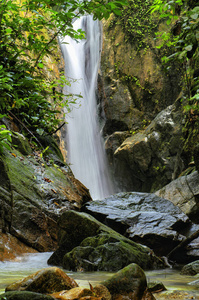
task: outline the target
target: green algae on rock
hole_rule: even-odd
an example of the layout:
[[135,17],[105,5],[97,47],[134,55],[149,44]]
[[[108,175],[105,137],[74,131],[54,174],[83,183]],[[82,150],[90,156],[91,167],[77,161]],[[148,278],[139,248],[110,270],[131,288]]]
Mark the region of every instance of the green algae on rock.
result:
[[81,213],[74,211],[67,211],[62,214],[58,222],[59,226],[59,248],[52,254],[47,263],[54,265],[61,265],[66,269],[75,271],[79,270],[90,271],[98,270],[113,271],[117,271],[129,264],[135,262],[139,264],[144,269],[161,268],[165,267],[163,261],[152,253],[150,249],[144,246],[138,244],[128,239],[106,226],[89,215],[85,213]]

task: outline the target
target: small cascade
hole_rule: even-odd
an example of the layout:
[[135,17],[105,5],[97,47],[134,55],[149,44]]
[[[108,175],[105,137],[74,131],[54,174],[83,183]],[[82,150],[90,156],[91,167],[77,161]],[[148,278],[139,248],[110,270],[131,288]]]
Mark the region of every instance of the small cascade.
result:
[[73,107],[72,111],[67,117],[67,141],[68,159],[75,177],[83,183],[88,188],[93,199],[102,199],[113,193],[106,162],[106,158],[102,140],[99,129],[97,110],[96,92],[98,71],[99,67],[101,46],[101,27],[99,21],[94,21],[92,16],[84,16],[74,21],[74,30],[81,29],[86,32],[86,39],[76,41],[68,37],[65,38],[62,45],[62,49],[66,66],[65,71],[66,76],[75,80],[70,87],[66,86],[66,93],[81,94],[82,98],[78,99],[77,104]]

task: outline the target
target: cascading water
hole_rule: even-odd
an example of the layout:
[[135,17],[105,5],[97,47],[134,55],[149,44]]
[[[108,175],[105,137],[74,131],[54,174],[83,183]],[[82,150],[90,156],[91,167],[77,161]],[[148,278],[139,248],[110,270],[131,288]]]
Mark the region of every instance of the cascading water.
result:
[[66,77],[68,77],[77,80],[71,84],[71,87],[66,86],[66,93],[79,94],[84,98],[77,100],[81,102],[81,106],[73,107],[72,111],[67,118],[67,137],[68,159],[71,164],[71,168],[76,178],[78,179],[88,188],[93,199],[102,199],[113,193],[107,167],[105,153],[102,145],[102,141],[99,130],[97,112],[96,89],[101,47],[101,27],[99,21],[94,21],[92,16],[84,16],[74,22],[74,29],[76,30],[81,28],[86,34],[86,39],[78,41],[66,37],[62,46],[62,50],[64,57],[66,67],[65,70]]

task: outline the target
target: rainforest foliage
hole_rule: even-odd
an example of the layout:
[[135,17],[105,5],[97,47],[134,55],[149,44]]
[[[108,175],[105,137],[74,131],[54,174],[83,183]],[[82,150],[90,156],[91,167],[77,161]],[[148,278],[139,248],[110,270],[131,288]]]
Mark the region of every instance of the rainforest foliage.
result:
[[[168,56],[163,55],[162,59],[166,65],[178,61],[182,65],[183,75],[184,102],[186,115],[186,124],[185,128],[188,145],[192,143],[198,133],[199,93],[199,54],[198,50],[199,34],[199,6],[196,1],[190,0],[144,0],[91,0],[68,0],[0,0],[0,119],[4,115],[16,116],[24,124],[33,131],[40,134],[44,131],[50,133],[54,131],[60,123],[58,116],[62,106],[70,111],[70,104],[75,101],[75,97],[65,97],[62,92],[63,85],[70,84],[63,74],[55,79],[46,75],[52,71],[46,63],[49,56],[56,57],[58,37],[67,35],[76,39],[84,39],[84,33],[80,30],[74,31],[72,24],[73,20],[85,14],[92,14],[95,19],[108,18],[111,13],[118,15],[126,36],[127,42],[135,40],[139,42],[140,47],[145,46],[145,36],[157,29],[157,20],[165,22],[171,30],[166,32],[156,33],[161,42],[159,46],[160,52],[165,45],[171,49],[172,54]],[[10,143],[10,139],[3,126],[4,134],[0,129],[0,143],[6,142]]]
[[[74,101],[74,97],[68,97],[63,95],[62,88],[65,84],[71,84],[62,73],[56,80],[48,76],[51,71],[46,63],[50,55],[56,57],[58,41],[58,37],[69,36],[76,39],[80,39],[84,38],[84,33],[80,30],[74,31],[72,24],[73,20],[85,14],[93,14],[94,19],[108,18],[110,13],[121,14],[121,7],[126,4],[126,0],[116,0],[114,1],[104,0],[83,1],[77,0],[2,0],[0,2],[0,110],[1,116],[15,116],[26,126],[34,132],[42,133],[42,131],[51,132],[57,127],[60,121],[58,115],[62,106],[70,110],[70,104]],[[3,125],[1,125],[0,136],[0,144],[6,141],[9,143],[10,139]]]
[[177,61],[180,63],[182,71],[182,76],[183,100],[185,116],[185,125],[184,129],[185,137],[185,152],[193,149],[195,143],[199,141],[199,46],[199,2],[192,0],[182,0],[172,1],[155,0],[151,10],[154,15],[157,11],[160,15],[160,18],[166,22],[171,29],[167,32],[159,32],[157,35],[162,41],[159,47],[160,49],[165,45],[168,47],[172,48],[172,54],[168,56],[163,56],[162,59],[165,64],[170,64]]

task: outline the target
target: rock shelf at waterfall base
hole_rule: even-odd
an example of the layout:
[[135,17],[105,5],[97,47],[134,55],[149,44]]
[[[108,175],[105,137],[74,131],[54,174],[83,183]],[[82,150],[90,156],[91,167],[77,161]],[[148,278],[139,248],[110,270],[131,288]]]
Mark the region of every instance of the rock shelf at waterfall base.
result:
[[[149,246],[158,255],[163,256],[167,256],[167,254],[193,232],[199,230],[199,225],[192,223],[190,219],[176,206],[173,203],[154,194],[130,192],[123,192],[100,201],[96,201],[86,204],[86,211],[105,224],[134,241]],[[189,262],[199,258],[199,240],[198,238],[193,241],[184,249],[179,249],[178,253],[171,259],[179,263]]]

